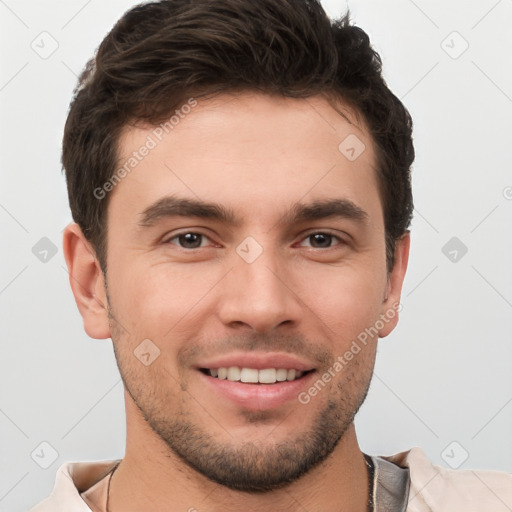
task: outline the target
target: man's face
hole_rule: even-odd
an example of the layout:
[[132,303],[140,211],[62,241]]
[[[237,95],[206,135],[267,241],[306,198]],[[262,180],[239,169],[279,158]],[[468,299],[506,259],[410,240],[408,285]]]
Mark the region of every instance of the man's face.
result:
[[[364,342],[356,341],[396,304],[401,286],[390,286],[386,269],[384,221],[376,174],[373,144],[366,130],[344,120],[321,96],[299,101],[247,93],[198,102],[168,134],[152,127],[126,129],[120,141],[120,167],[143,146],[154,146],[113,190],[108,209],[108,237],[107,278],[111,333],[118,363],[128,394],[128,422],[148,423],[155,435],[186,463],[216,482],[242,490],[270,490],[295,479],[325,459],[336,447],[364,399],[372,374],[377,338],[374,328]],[[391,319],[379,327],[381,336],[387,335],[396,323]]]

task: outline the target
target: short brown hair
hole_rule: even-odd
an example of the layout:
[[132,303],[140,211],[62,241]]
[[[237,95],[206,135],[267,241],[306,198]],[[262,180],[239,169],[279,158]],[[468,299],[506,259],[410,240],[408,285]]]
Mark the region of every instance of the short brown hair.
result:
[[113,176],[118,158],[118,143],[123,126],[142,122],[156,125],[165,119],[189,98],[237,90],[250,90],[287,97],[303,98],[323,94],[343,100],[363,116],[376,147],[379,186],[384,213],[388,270],[392,269],[395,243],[407,230],[412,217],[413,205],[409,170],[414,159],[411,116],[401,102],[388,88],[382,76],[380,56],[371,48],[368,35],[361,29],[350,24],[348,13],[339,19],[330,21],[318,0],[162,0],[136,6],[124,14],[102,42],[95,57],[88,62],[75,91],[64,131],[62,161],[65,170],[72,216],[94,248],[102,270],[106,272],[107,207],[109,197],[98,199],[93,193]]

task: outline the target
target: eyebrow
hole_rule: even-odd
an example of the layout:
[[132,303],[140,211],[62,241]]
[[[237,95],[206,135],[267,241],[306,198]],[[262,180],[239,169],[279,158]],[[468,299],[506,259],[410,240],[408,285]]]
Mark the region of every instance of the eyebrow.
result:
[[349,199],[338,199],[316,200],[309,204],[298,203],[294,204],[290,212],[286,214],[281,222],[290,224],[299,222],[325,219],[335,217],[356,221],[360,223],[366,223],[369,217],[367,213],[360,207]]
[[144,227],[151,227],[162,219],[176,216],[189,217],[195,217],[214,220],[227,224],[237,225],[234,212],[224,206],[218,204],[205,202],[198,200],[173,196],[165,196],[154,203],[147,208],[139,215],[143,216],[139,222],[139,226]]
[[[143,228],[149,228],[162,219],[178,216],[185,217],[194,217],[218,221],[228,225],[239,226],[241,222],[231,209],[219,204],[194,199],[182,198],[175,196],[165,196],[146,208],[141,214],[141,219],[138,224]],[[289,224],[337,217],[364,223],[368,221],[368,214],[360,207],[349,199],[338,199],[316,200],[309,204],[295,203],[279,222],[281,224]]]

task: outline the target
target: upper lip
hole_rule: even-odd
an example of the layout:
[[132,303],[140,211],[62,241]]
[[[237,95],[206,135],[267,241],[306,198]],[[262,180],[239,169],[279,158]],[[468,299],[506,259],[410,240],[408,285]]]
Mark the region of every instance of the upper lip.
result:
[[215,369],[223,367],[227,368],[234,367],[258,369],[258,370],[271,368],[282,369],[295,369],[301,371],[309,371],[314,369],[314,365],[306,360],[290,354],[280,352],[268,353],[270,352],[260,353],[254,352],[246,353],[234,353],[221,356],[205,361],[199,362],[197,367],[201,369]]

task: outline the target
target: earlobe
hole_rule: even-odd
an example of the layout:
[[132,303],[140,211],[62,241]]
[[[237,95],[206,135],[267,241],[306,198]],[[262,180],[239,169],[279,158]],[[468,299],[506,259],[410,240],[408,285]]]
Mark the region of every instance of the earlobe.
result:
[[399,316],[401,292],[407,268],[410,248],[410,235],[408,231],[395,243],[395,255],[393,268],[389,274],[385,298],[382,305],[381,316],[383,326],[379,331],[379,337],[382,338],[390,334],[397,325]]
[[83,320],[85,330],[90,337],[97,339],[103,339],[110,338],[110,330],[108,318],[104,277],[92,247],[76,223],[72,223],[65,228],[63,239],[63,250],[69,274],[69,280],[74,297]]

